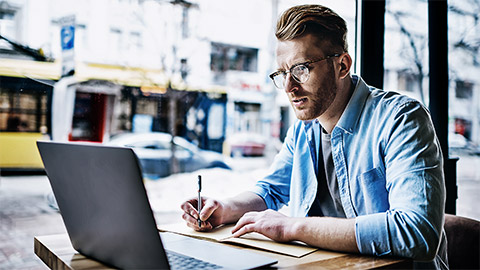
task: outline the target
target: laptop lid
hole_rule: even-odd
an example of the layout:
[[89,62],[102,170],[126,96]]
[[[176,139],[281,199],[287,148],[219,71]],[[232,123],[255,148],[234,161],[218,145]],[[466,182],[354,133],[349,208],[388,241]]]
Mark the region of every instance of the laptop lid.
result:
[[[147,196],[138,159],[132,149],[94,144],[46,142],[38,141],[37,145],[68,233],[73,247],[82,254],[112,266],[123,268],[170,268]],[[233,269],[255,268],[275,264],[276,260],[250,252],[184,236],[161,234],[165,247],[175,252]]]
[[73,247],[84,255],[116,267],[127,268],[168,268],[167,260],[147,197],[145,188],[142,182],[140,165],[132,149],[126,148],[112,147],[72,143],[39,142],[37,145],[44,163],[45,169],[47,174]]

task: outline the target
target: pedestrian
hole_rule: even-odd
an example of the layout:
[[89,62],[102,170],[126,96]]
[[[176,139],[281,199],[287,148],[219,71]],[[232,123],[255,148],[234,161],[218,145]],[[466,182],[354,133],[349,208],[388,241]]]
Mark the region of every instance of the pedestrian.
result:
[[[299,5],[286,10],[279,18],[276,29],[277,44],[276,55],[279,70],[270,75],[276,87],[285,91],[298,119],[289,129],[282,148],[271,165],[270,174],[258,181],[254,189],[222,201],[211,198],[202,198],[201,223],[197,221],[197,197],[182,203],[183,218],[189,226],[196,230],[206,231],[222,224],[235,223],[232,233],[236,237],[252,232],[260,233],[276,241],[285,242],[297,240],[323,249],[377,255],[390,255],[412,258],[420,266],[432,268],[447,268],[445,235],[443,230],[445,193],[442,154],[428,110],[416,100],[396,93],[383,91],[367,85],[361,77],[351,74],[352,61],[346,41],[347,30],[345,21],[329,8],[319,5]],[[276,210],[290,204],[291,216],[286,216]]]

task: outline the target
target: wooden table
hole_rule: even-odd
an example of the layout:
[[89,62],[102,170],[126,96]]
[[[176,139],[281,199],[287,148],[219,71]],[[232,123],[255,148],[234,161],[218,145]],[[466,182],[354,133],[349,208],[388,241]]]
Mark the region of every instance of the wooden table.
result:
[[[412,261],[407,259],[386,257],[378,257],[340,253],[319,250],[303,257],[299,258],[249,248],[247,250],[272,257],[278,260],[278,263],[270,267],[273,269],[277,268],[292,269],[371,269],[380,268],[403,269],[412,268]],[[34,252],[46,265],[52,269],[110,269],[99,262],[85,257],[73,249],[67,234],[59,234],[57,235],[40,236],[34,238]],[[227,244],[232,247],[241,248],[247,248]]]

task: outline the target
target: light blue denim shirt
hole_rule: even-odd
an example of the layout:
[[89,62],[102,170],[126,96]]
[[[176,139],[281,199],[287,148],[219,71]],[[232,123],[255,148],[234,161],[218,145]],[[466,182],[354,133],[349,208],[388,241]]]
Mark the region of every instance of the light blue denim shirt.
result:
[[[445,192],[442,154],[429,113],[418,101],[392,92],[387,92],[367,86],[361,78],[354,76],[355,90],[344,112],[331,134],[332,152],[342,204],[347,218],[356,218],[355,232],[358,249],[364,254],[401,256],[421,260],[433,261],[433,267],[444,268],[446,261],[445,237],[443,232]],[[269,175],[258,182],[253,191],[263,198],[268,208],[277,209],[290,203],[291,215],[295,217],[305,217],[315,199],[317,187],[316,170],[316,152],[312,129],[313,121],[297,121],[288,131],[283,147],[271,166]]]

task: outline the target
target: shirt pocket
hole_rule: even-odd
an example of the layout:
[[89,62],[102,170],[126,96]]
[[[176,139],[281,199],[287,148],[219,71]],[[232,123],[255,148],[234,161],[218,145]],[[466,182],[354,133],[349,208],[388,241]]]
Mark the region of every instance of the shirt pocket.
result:
[[359,190],[355,194],[355,199],[357,211],[360,215],[363,214],[369,214],[387,211],[389,207],[388,198],[388,193],[386,189],[386,180],[384,175],[382,171],[378,168],[373,168],[363,173],[357,177],[357,183]]

